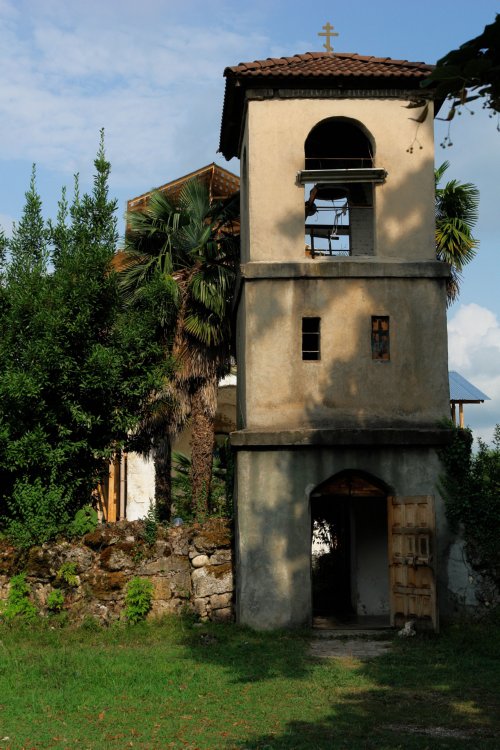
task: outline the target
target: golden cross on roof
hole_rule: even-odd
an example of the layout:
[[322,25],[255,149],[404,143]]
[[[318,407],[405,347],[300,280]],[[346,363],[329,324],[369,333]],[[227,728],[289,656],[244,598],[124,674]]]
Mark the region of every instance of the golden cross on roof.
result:
[[339,35],[338,33],[334,31],[334,27],[328,22],[322,27],[324,31],[317,34],[321,37],[326,37],[326,42],[322,45],[326,50],[328,52],[334,52],[333,48],[330,43],[331,37],[335,37]]

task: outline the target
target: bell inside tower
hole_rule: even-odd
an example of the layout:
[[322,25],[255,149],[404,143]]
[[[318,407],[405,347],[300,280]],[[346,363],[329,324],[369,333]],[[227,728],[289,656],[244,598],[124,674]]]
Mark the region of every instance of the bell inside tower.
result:
[[372,146],[369,139],[359,126],[348,120],[332,118],[319,123],[309,134],[305,143],[305,166],[303,183],[305,187],[305,253],[312,258],[326,258],[347,255],[373,255],[373,184],[366,176],[373,166]]

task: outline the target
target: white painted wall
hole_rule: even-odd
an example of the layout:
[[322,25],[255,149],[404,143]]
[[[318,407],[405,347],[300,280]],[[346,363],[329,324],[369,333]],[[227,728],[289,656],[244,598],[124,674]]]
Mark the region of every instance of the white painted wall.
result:
[[154,497],[155,480],[154,473],[154,465],[152,460],[148,460],[138,454],[130,453],[127,457],[127,489],[126,516],[128,520],[135,520],[146,517],[150,504]]

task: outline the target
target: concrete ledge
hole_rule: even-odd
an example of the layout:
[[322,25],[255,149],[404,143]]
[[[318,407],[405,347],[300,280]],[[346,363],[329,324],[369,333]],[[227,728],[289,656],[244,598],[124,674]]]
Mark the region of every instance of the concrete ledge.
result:
[[399,259],[381,259],[369,256],[357,257],[350,256],[316,260],[308,260],[293,262],[270,261],[266,262],[249,262],[241,265],[241,275],[244,280],[314,278],[433,278],[447,278],[449,274],[449,264],[433,260],[425,261],[407,261]]
[[235,449],[265,449],[304,448],[322,446],[336,446],[340,447],[363,446],[442,446],[451,442],[452,430],[437,428],[353,428],[317,429],[310,428],[273,431],[239,430],[230,434],[231,444]]

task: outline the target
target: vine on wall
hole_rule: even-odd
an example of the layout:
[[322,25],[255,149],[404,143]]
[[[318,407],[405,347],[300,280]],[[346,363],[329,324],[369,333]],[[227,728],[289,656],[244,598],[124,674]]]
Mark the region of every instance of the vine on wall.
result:
[[469,429],[454,428],[452,442],[439,454],[445,470],[441,481],[440,490],[445,500],[447,516],[454,531],[461,532],[465,541],[467,554],[472,567],[478,572],[492,580],[498,591],[500,584],[500,425],[496,425],[494,433],[493,446],[489,446],[479,439],[477,453],[472,453],[473,435]]

